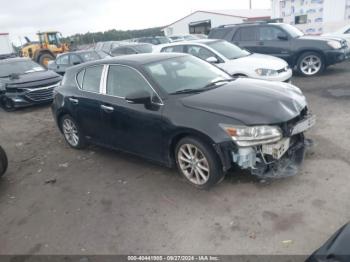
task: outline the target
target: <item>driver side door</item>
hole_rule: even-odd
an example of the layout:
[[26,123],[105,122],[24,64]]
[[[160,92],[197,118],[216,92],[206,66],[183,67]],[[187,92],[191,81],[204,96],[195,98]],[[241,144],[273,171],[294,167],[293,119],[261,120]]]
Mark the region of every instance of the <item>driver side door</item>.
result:
[[[150,159],[162,161],[163,157],[162,149],[163,131],[163,122],[162,115],[163,105],[160,98],[143,75],[136,69],[128,66],[120,65],[109,65],[108,72],[106,78],[106,87],[105,94],[101,102],[101,111],[102,119],[106,128],[106,136],[110,137],[114,147],[143,156]],[[156,98],[149,104],[137,104],[127,101],[124,97],[139,91],[147,91],[150,95],[151,99]]]

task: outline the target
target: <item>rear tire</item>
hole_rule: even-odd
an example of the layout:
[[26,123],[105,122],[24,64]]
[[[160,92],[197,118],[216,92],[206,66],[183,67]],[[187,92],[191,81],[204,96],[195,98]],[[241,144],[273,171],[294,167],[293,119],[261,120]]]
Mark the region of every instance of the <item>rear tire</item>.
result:
[[1,146],[0,147],[0,177],[6,172],[8,165],[8,161],[7,156],[5,152]]
[[39,64],[40,64],[46,68],[48,67],[48,62],[55,59],[55,57],[48,53],[45,53],[40,55],[38,60]]
[[189,183],[196,187],[200,189],[208,189],[216,184],[222,180],[224,176],[224,173],[222,169],[222,166],[217,155],[212,147],[198,139],[193,137],[185,137],[179,141],[176,147],[175,152],[175,157],[177,166],[179,171],[185,178]]
[[81,149],[85,147],[86,147],[86,140],[76,122],[70,115],[65,115],[60,118],[59,123],[60,128],[63,134],[66,141],[69,145],[70,146],[75,149]]
[[325,63],[323,57],[319,54],[315,52],[304,52],[306,53],[302,53],[298,59],[297,64],[297,69],[300,74],[308,77],[317,75],[322,73],[325,69]]

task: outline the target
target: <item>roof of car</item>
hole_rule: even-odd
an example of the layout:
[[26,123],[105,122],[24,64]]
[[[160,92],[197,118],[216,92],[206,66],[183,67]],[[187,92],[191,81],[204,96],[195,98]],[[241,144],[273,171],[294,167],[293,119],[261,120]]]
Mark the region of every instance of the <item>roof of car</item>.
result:
[[148,53],[144,54],[126,55],[111,58],[94,61],[89,62],[73,67],[76,68],[82,68],[87,66],[103,64],[116,64],[120,63],[121,64],[137,66],[155,62],[169,59],[178,57],[187,56],[189,56],[185,54],[173,53]]
[[124,43],[119,43],[121,44],[113,49],[125,47],[130,47],[145,46],[153,46],[152,44],[146,43],[132,42],[128,43],[130,42],[122,42]]
[[168,43],[163,44],[153,47],[157,50],[159,50],[165,47],[168,47],[181,45],[198,44],[206,45],[207,44],[217,42],[224,41],[226,40],[218,39],[200,39],[196,40],[193,40],[183,41]]

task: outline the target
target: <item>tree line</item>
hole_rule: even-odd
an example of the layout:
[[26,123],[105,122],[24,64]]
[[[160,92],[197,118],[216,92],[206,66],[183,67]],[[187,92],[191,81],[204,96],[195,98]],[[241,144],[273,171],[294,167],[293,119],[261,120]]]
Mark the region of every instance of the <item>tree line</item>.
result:
[[155,27],[157,28],[152,28],[136,30],[125,30],[127,31],[119,30],[114,29],[102,32],[88,32],[84,34],[77,34],[67,37],[63,40],[69,41],[73,41],[75,45],[80,45],[96,43],[102,41],[117,41],[129,39],[142,37],[149,36],[163,36],[164,34],[161,27]]

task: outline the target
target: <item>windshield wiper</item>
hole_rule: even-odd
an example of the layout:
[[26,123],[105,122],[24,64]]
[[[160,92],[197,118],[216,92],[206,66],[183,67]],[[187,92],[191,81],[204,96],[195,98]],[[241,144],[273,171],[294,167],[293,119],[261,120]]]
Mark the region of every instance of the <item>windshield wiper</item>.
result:
[[180,90],[176,91],[177,92],[170,93],[171,95],[176,94],[180,94],[191,93],[195,93],[203,91],[204,90],[198,89],[184,89]]
[[215,81],[212,82],[206,85],[201,89],[203,90],[204,88],[204,90],[218,87],[218,85],[217,84],[225,82],[230,82],[236,80],[233,78],[231,79],[223,79]]

